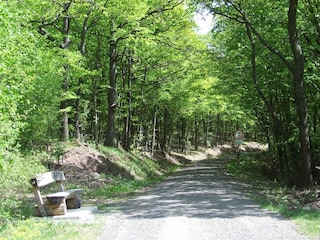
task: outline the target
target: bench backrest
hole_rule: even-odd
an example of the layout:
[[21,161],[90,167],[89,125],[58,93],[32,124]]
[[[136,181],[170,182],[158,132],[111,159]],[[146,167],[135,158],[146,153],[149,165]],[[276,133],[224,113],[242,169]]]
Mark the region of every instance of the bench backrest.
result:
[[42,187],[55,182],[61,182],[66,180],[63,172],[61,171],[52,171],[45,173],[36,175],[36,177],[31,179],[30,181],[33,186],[36,187]]

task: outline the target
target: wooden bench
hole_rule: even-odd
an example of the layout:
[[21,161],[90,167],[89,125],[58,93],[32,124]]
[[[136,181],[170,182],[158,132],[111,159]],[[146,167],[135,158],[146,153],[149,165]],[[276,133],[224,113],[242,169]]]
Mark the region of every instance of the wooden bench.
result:
[[[37,204],[35,207],[35,216],[49,216],[64,215],[67,213],[67,209],[75,209],[81,207],[81,201],[80,196],[84,190],[78,189],[65,190],[62,183],[66,180],[63,171],[52,171],[43,174],[39,174],[34,178],[31,179],[30,182],[33,187],[33,191]],[[40,189],[56,182],[57,192],[47,195],[43,197],[40,192]]]

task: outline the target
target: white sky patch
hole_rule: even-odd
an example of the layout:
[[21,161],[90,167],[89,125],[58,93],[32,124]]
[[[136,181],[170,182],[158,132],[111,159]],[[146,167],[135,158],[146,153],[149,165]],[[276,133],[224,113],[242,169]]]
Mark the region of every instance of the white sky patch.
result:
[[213,26],[213,18],[212,14],[211,14],[207,12],[202,12],[200,13],[196,13],[194,17],[195,21],[197,24],[198,25],[198,29],[196,31],[198,34],[203,35],[204,35],[210,32]]

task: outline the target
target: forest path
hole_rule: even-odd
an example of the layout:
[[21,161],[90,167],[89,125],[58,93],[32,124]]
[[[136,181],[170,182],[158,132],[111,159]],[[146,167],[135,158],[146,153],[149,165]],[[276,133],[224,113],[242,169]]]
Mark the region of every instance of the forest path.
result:
[[244,196],[251,191],[249,187],[234,180],[223,173],[223,163],[226,159],[225,157],[196,162],[181,169],[164,181],[149,188],[141,194],[130,199],[108,205],[112,211],[107,213],[105,225],[98,240],[120,240],[139,239],[152,240],[157,239],[162,240],[195,239],[199,240],[208,239],[237,239],[256,240],[261,239],[265,240],[286,239],[294,240],[299,239],[308,239],[297,231],[294,223],[275,213],[262,209],[251,199]]

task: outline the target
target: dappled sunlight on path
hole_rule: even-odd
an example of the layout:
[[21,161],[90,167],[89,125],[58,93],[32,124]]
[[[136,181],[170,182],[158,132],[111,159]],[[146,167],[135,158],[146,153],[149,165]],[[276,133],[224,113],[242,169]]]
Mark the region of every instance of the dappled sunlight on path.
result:
[[121,208],[122,212],[132,218],[158,218],[170,216],[183,216],[199,218],[210,218],[215,217],[226,218],[230,218],[242,215],[257,215],[257,205],[250,199],[243,196],[247,189],[242,187],[237,183],[225,176],[217,173],[220,168],[220,160],[209,160],[211,161],[199,162],[183,169],[160,184],[151,188],[143,193],[143,195],[127,201]]
[[251,190],[249,186],[239,183],[223,173],[223,162],[227,159],[222,157],[217,159],[196,162],[178,171],[164,181],[149,188],[135,197],[121,202],[113,203],[108,205],[110,212],[100,239],[242,239],[307,239],[296,231],[293,223],[279,215],[260,208],[253,200],[246,196]]

